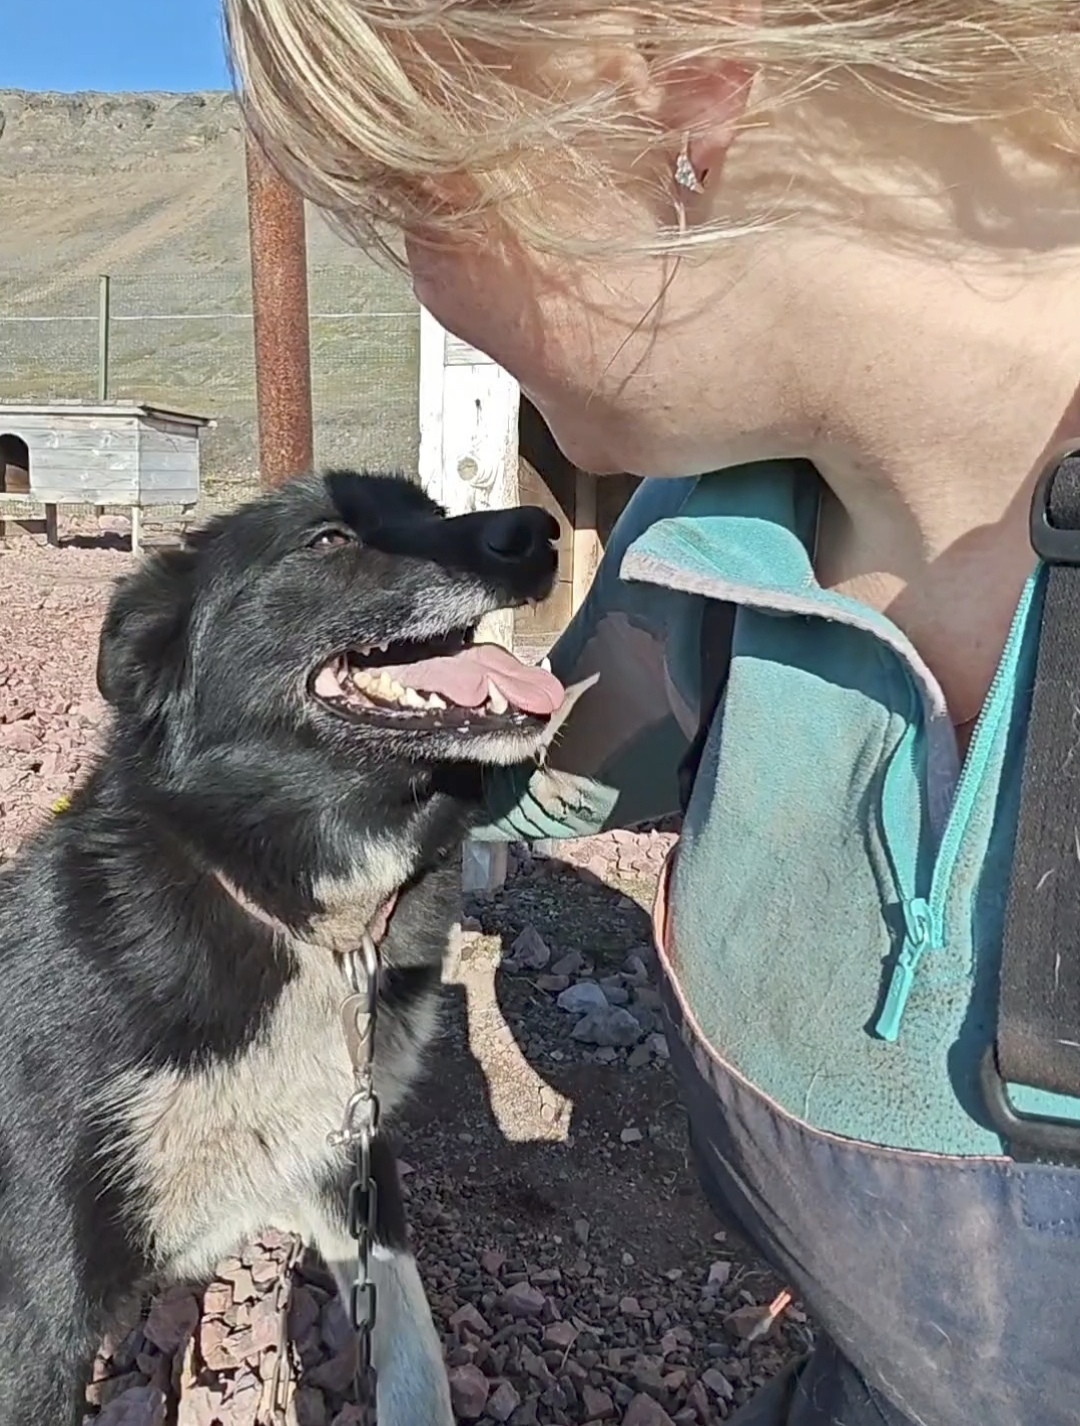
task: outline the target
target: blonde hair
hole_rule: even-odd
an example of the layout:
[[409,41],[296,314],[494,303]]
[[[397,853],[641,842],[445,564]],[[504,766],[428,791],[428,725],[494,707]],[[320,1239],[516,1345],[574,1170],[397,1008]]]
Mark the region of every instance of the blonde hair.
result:
[[[596,194],[612,180],[610,154],[630,143],[642,154],[679,140],[644,121],[632,96],[615,82],[581,83],[591,40],[621,35],[636,44],[657,76],[677,74],[686,67],[725,60],[771,78],[769,103],[847,78],[902,108],[940,122],[995,126],[1015,139],[1080,154],[1080,28],[1076,0],[762,0],[763,14],[725,20],[717,0],[301,0],[226,0],[227,27],[237,85],[251,126],[275,162],[312,201],[365,241],[379,243],[408,225],[438,233],[495,207],[535,245],[566,251],[569,236],[543,197],[544,174]],[[761,121],[761,112],[751,107],[744,122]]]

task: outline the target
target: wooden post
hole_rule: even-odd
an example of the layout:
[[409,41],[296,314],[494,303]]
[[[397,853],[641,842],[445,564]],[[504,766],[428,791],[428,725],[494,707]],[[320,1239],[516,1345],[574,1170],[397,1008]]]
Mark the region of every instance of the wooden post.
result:
[[[426,310],[421,309],[420,358],[420,424],[419,475],[422,486],[453,516],[478,510],[507,508],[518,504],[518,412],[520,395],[517,383],[487,356],[448,334]],[[504,884],[507,867],[507,845],[466,843],[463,859],[463,890],[490,892]],[[514,616],[512,609],[486,616],[477,637],[513,648]]]
[[[109,395],[109,365],[111,309],[111,281],[109,275],[104,274],[99,277],[97,387],[97,400],[102,404],[107,402]],[[94,509],[96,517],[101,517],[104,513],[105,506],[96,505]]]
[[576,614],[584,600],[594,579],[602,553],[597,517],[597,477],[578,469],[575,474],[575,497],[572,566],[572,613]]
[[111,309],[111,284],[109,275],[101,275],[99,283],[98,330],[97,400],[103,405],[109,398],[109,360]]
[[312,467],[314,458],[305,216],[302,198],[271,166],[253,139],[247,138],[247,169],[260,470],[263,485],[272,487]]

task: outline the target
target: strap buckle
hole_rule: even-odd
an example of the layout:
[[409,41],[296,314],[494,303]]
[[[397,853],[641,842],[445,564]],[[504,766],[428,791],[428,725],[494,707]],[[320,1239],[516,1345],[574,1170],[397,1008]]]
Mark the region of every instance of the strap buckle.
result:
[[1062,466],[1072,461],[1080,461],[1080,446],[1070,442],[1048,462],[1038,479],[1033,495],[1030,514],[1030,542],[1035,552],[1043,562],[1052,565],[1080,565],[1080,529],[1059,526],[1052,523],[1050,507],[1053,484]]
[[993,1124],[1008,1145],[1010,1157],[1019,1162],[1035,1162],[1080,1167],[1080,1121],[1019,1113],[1010,1100],[1007,1085],[1000,1073],[995,1045],[991,1043],[986,1047],[980,1067],[980,1085],[985,1106]]

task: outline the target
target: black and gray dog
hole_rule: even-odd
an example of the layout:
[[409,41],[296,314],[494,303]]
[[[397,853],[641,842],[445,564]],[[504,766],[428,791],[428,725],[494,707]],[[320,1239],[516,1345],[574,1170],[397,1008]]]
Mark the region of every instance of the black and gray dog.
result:
[[[102,630],[97,680],[114,716],[103,756],[67,812],[31,841],[0,883],[0,1426],[62,1426],[80,1420],[86,1369],[112,1314],[149,1282],[206,1277],[214,1262],[268,1224],[299,1232],[349,1282],[356,1248],[347,1231],[348,1153],[327,1145],[354,1084],[339,1014],[348,987],[342,960],[378,924],[382,957],[374,1073],[384,1112],[401,1103],[436,1027],[440,973],[456,911],[460,844],[480,809],[486,767],[528,762],[542,749],[564,695],[556,679],[472,638],[483,614],[544,597],[554,583],[556,522],[533,508],[447,518],[415,485],[394,477],[334,473],[304,478],[205,527],[182,549],[155,555],[117,586]],[[374,1345],[380,1426],[448,1426],[453,1421],[439,1343],[407,1243],[393,1156],[385,1146],[375,1159],[380,1219],[374,1266],[378,1306]]]

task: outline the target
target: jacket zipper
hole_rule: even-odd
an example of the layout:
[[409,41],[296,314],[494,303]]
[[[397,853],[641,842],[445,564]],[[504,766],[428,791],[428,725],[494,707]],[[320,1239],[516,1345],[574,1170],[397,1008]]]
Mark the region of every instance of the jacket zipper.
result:
[[874,1030],[885,1041],[896,1042],[921,959],[927,952],[945,949],[945,912],[953,874],[1001,720],[1006,691],[1014,674],[1017,653],[1024,632],[1037,578],[1034,574],[1027,582],[1012,623],[1006,644],[972,737],[934,862],[929,889],[921,896],[917,884],[917,852],[910,871],[898,863],[888,834],[901,771],[906,774],[905,783],[913,773],[919,793],[919,829],[922,825],[922,779],[915,757],[921,704],[919,700],[888,771],[883,792],[883,821],[906,931]]

